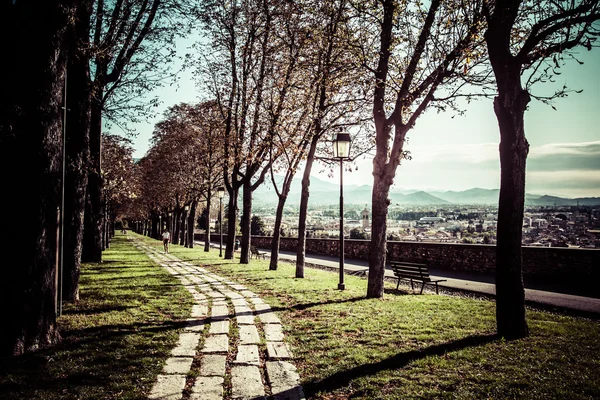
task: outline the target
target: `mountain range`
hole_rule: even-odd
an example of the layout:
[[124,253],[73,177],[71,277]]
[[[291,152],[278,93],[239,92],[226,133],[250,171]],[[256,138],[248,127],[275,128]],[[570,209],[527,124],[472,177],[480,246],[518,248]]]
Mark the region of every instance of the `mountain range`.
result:
[[[395,188],[391,187],[389,197],[392,205],[422,206],[431,205],[498,205],[499,189],[490,189],[474,188],[462,191],[423,191]],[[526,194],[525,205],[530,206],[580,206],[600,205],[600,197],[567,198],[545,195]],[[331,205],[339,203],[339,184],[334,183],[311,177],[310,192],[310,205]],[[372,186],[366,185],[344,184],[344,204],[371,204]],[[262,185],[255,191],[253,197],[255,205],[277,204],[277,196],[270,182]],[[294,179],[288,196],[287,205],[299,204],[301,192],[301,179]]]

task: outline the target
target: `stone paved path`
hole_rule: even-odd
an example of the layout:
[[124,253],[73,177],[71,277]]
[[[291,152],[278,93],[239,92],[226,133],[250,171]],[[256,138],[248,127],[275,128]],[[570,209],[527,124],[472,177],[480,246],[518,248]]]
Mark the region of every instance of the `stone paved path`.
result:
[[223,400],[226,390],[230,390],[230,399],[305,399],[295,366],[291,363],[292,355],[285,341],[280,320],[267,304],[247,288],[200,267],[184,262],[169,254],[164,254],[153,247],[145,245],[141,242],[134,242],[135,246],[179,279],[195,300],[190,317],[185,328],[150,393],[149,400],[182,400],[184,388],[191,387],[190,400]]

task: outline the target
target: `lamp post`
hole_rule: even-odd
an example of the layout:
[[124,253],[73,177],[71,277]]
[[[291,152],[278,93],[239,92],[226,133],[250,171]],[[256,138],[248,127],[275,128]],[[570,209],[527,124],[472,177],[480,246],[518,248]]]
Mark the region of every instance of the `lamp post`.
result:
[[344,246],[343,205],[343,163],[344,159],[348,159],[351,139],[349,133],[338,133],[335,140],[333,142],[333,157],[339,159],[340,167],[340,223],[339,266],[339,279],[338,290],[345,290],[344,275]]
[[220,234],[219,257],[222,257],[222,241],[223,243],[222,236],[222,202],[224,195],[225,191],[224,187],[220,187],[217,189],[217,193],[219,200],[219,226]]
[[189,205],[185,205],[184,210],[185,208],[184,221],[184,238],[183,243],[185,247],[189,247],[188,239],[189,237],[188,231],[189,227],[188,220]]

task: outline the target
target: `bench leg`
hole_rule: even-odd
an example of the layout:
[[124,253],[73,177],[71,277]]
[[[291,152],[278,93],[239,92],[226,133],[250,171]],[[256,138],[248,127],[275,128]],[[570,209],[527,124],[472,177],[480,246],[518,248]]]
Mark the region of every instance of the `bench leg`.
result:
[[396,290],[398,290],[399,286],[400,278],[398,278],[397,281],[397,285]]
[[410,280],[411,284],[411,287],[414,292],[414,284],[412,279]]
[[436,294],[440,294],[438,292],[438,283],[437,282],[435,283],[436,289]]
[[422,293],[424,288],[425,282],[423,282],[422,285],[420,292],[421,295]]

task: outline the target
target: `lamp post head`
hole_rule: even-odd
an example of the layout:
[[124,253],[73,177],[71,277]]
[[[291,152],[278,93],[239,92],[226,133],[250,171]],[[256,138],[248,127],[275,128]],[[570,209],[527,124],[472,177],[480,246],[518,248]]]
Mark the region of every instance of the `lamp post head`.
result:
[[225,192],[225,188],[223,187],[218,187],[217,190],[217,195],[219,199],[223,199]]
[[350,134],[346,133],[338,133],[335,140],[333,142],[333,155],[335,158],[346,159],[349,157],[350,151],[350,145],[351,141]]

